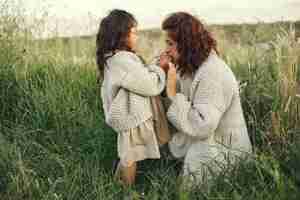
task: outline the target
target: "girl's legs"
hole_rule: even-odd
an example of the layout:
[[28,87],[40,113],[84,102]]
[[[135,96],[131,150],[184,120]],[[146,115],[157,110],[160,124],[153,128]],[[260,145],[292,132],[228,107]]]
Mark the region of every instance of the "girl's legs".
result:
[[129,186],[134,184],[135,182],[136,172],[137,164],[138,163],[134,162],[129,167],[125,166],[127,167],[122,166],[120,162],[119,163],[117,169],[115,173],[115,177],[117,178],[121,178],[121,180],[124,184]]

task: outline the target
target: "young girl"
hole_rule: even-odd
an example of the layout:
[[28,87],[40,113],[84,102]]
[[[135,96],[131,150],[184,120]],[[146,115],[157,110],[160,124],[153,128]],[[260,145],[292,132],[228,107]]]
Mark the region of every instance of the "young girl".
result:
[[137,161],[143,160],[148,158],[155,159],[160,158],[159,148],[156,136],[154,131],[153,116],[150,97],[159,95],[164,88],[166,76],[165,71],[167,71],[169,61],[167,57],[160,57],[159,66],[153,65],[145,66],[142,61],[135,53],[135,49],[137,38],[137,22],[133,15],[123,10],[112,10],[101,22],[96,42],[97,48],[97,63],[99,71],[103,78],[101,93],[106,123],[114,129],[118,134],[118,154],[120,161],[115,175],[120,176],[123,182],[128,185],[133,184],[135,180]]

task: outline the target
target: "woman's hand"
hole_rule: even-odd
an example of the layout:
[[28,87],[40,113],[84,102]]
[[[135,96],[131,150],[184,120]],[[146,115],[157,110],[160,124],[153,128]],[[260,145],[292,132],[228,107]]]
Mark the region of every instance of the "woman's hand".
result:
[[168,97],[172,97],[176,95],[176,69],[174,64],[170,62],[169,62],[168,66],[169,70],[168,68],[167,84],[167,95]]
[[166,53],[162,53],[160,56],[159,60],[159,64],[162,69],[167,73],[169,68],[169,64],[171,60],[171,59]]

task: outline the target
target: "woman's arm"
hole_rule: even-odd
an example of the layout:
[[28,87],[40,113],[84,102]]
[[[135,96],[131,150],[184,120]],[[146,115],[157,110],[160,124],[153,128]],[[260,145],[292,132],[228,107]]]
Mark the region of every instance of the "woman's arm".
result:
[[221,117],[225,110],[225,104],[221,84],[213,82],[207,78],[206,80],[202,80],[196,83],[199,85],[196,87],[195,92],[194,99],[190,101],[181,93],[177,93],[175,96],[171,96],[172,104],[168,110],[167,115],[169,120],[177,129],[186,134],[203,140],[208,138],[215,130],[218,126]]

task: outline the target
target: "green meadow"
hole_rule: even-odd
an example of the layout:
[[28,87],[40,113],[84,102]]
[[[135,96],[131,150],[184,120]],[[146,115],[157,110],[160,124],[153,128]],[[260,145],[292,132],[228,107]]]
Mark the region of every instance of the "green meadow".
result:
[[[250,162],[241,162],[215,177],[212,186],[209,190],[200,187],[189,191],[181,189],[178,174],[182,163],[171,159],[165,154],[161,160],[148,160],[141,162],[138,168],[137,184],[131,188],[126,188],[113,179],[112,164],[117,156],[116,142],[117,134],[105,124],[100,93],[101,80],[97,75],[97,67],[95,61],[95,36],[69,37],[55,37],[47,39],[36,39],[32,33],[32,29],[23,26],[23,16],[10,13],[4,5],[0,5],[0,12],[8,11],[0,17],[0,200],[84,200],[118,200],[131,193],[134,199],[160,200],[217,199],[269,200],[300,199],[300,42],[298,38],[300,34],[300,22],[287,22],[229,25],[208,25],[218,41],[220,54],[232,69],[239,80],[243,108],[254,152]],[[148,62],[164,48],[163,33],[158,29],[140,30],[138,53]]]

